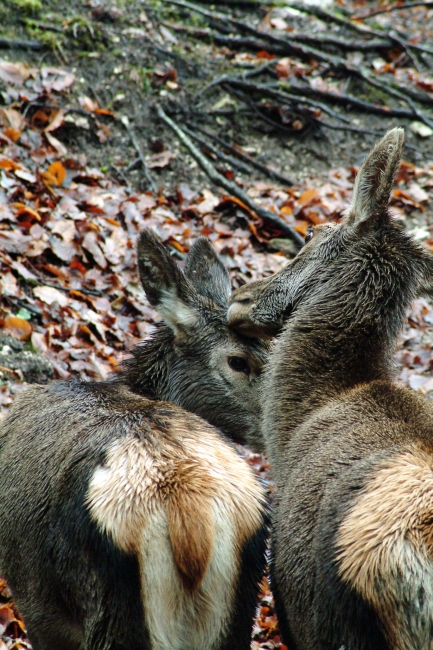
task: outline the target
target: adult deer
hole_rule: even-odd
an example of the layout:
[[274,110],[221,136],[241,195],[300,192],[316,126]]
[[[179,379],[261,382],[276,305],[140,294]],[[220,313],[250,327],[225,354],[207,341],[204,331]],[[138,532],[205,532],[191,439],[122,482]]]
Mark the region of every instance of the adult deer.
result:
[[0,573],[7,579],[26,622],[34,650],[224,650],[249,648],[259,580],[264,569],[266,507],[263,490],[251,471],[222,433],[190,411],[201,414],[232,436],[255,439],[258,417],[258,378],[267,348],[230,330],[225,320],[230,287],[227,271],[206,239],[201,238],[191,249],[184,274],[149,230],[142,232],[138,246],[139,270],[144,290],[165,321],[150,341],[137,349],[118,380],[102,382],[60,382],[29,388],[16,400],[0,431]]
[[273,544],[272,582],[285,643],[293,650],[431,650],[433,646],[433,406],[424,396],[394,383],[393,352],[409,306],[416,295],[433,290],[433,255],[403,232],[386,209],[399,165],[404,136],[401,129],[393,129],[372,149],[357,175],[351,207],[342,223],[316,226],[307,234],[306,244],[294,261],[273,277],[243,287],[233,294],[228,320],[242,332],[271,335],[284,328],[272,354],[265,382],[263,431],[277,486]]

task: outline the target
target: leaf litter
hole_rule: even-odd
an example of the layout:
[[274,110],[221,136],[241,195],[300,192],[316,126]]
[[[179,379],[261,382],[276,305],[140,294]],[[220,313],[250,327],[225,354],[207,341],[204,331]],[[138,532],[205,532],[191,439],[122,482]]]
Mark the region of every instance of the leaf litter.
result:
[[[0,109],[0,331],[48,359],[58,380],[73,377],[89,380],[106,379],[133,346],[150,335],[159,316],[147,303],[137,274],[135,244],[142,227],[152,228],[182,265],[190,246],[199,235],[206,235],[221,255],[230,272],[234,287],[275,272],[287,263],[287,258],[271,242],[281,242],[279,232],[261,220],[236,198],[217,193],[211,186],[198,189],[181,182],[175,192],[139,192],[92,167],[85,155],[71,156],[61,138],[68,112],[55,106],[60,93],[65,97],[76,80],[73,75],[57,68],[31,68],[23,64],[0,61],[0,74],[10,106]],[[304,236],[308,226],[340,219],[350,199],[356,168],[332,169],[325,178],[305,180],[288,188],[262,181],[245,186],[248,195],[268,210],[275,212]],[[432,306],[426,299],[417,299],[409,312],[397,355],[399,381],[429,396],[433,395]],[[433,192],[433,165],[419,167],[403,161],[390,204],[395,216],[409,232],[433,250],[432,200]],[[261,600],[254,628],[252,649],[286,648],[281,641],[270,588],[266,577],[261,587]],[[31,648],[25,636],[25,628],[4,580],[0,580],[0,648]],[[5,415],[16,393],[25,386],[17,371],[0,365],[0,414]],[[272,496],[273,485],[266,459],[243,448],[243,455],[267,485]],[[151,169],[169,165],[174,155],[160,142],[147,162]],[[82,98],[81,109],[91,114],[113,115],[89,98]],[[283,58],[277,65],[284,76],[290,62]],[[26,111],[28,101],[42,104],[37,110]]]

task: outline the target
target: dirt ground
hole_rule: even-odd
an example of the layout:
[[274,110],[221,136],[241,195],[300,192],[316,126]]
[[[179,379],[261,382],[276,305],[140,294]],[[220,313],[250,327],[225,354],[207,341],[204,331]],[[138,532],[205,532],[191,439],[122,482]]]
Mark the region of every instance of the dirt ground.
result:
[[[211,43],[209,38],[198,38],[195,34],[209,27],[209,21],[195,12],[159,0],[114,2],[51,0],[6,0],[0,8],[0,36],[41,42],[46,46],[40,51],[9,48],[0,53],[6,60],[63,67],[75,74],[78,80],[68,98],[68,104],[79,111],[79,98],[88,97],[106,109],[114,110],[118,116],[127,116],[134,128],[144,155],[159,154],[162,149],[175,155],[168,166],[153,168],[152,174],[158,186],[168,192],[186,181],[192,188],[210,184],[203,173],[155,113],[155,106],[162,105],[180,124],[203,127],[227,141],[241,146],[253,157],[297,181],[324,175],[332,167],[358,165],[375,140],[375,135],[323,128],[310,124],[296,130],[266,122],[219,86],[208,87],[217,78],[227,74],[240,75],[264,62],[247,49],[240,53]],[[63,140],[72,153],[82,153],[92,166],[110,171],[117,179],[145,189],[146,185],[141,169],[127,169],[138,155],[120,121],[101,115],[97,119],[108,130],[106,139],[97,124],[86,116],[74,112],[63,129]],[[350,116],[351,126],[383,132],[394,125],[408,125],[410,121],[397,118],[384,118],[336,105],[335,112]],[[286,14],[282,10],[205,4],[253,24]],[[420,138],[407,129],[407,160],[423,164],[431,155],[431,140]],[[307,14],[290,14],[290,25],[296,30],[310,30],[311,20]],[[246,185],[262,177],[261,172],[236,174]],[[384,99],[379,90],[370,89],[368,97],[361,97],[377,103]],[[357,80],[349,80],[344,88],[346,92],[356,91]],[[365,55],[373,60],[377,53]]]

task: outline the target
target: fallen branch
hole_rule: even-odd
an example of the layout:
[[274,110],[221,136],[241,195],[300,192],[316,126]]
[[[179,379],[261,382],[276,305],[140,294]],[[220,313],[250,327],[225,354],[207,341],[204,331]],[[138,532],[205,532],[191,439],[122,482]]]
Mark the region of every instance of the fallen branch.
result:
[[36,50],[40,50],[44,47],[43,44],[37,41],[18,40],[4,37],[0,37],[0,48],[15,48]]
[[[386,117],[395,117],[411,119],[419,119],[419,113],[412,110],[390,108],[369,103],[347,94],[338,94],[309,87],[281,82],[277,85],[272,85],[256,84],[235,78],[231,78],[227,77],[224,81],[225,84],[247,91],[282,100],[293,100],[293,96],[297,97],[302,96],[319,97],[333,103],[346,106],[351,105],[361,110]],[[282,92],[286,90],[291,92]]]
[[235,155],[244,159],[253,167],[254,167],[262,172],[272,179],[289,186],[293,185],[293,180],[257,161],[241,150],[231,145],[223,140],[219,137],[206,131],[200,127],[196,125],[195,128],[205,135],[212,138],[216,142]]
[[[320,19],[329,22],[333,22],[348,29],[364,36],[374,36],[381,39],[384,38],[384,34],[377,30],[375,30],[364,24],[356,22],[356,15],[348,19],[338,12],[326,10],[315,4],[308,5],[297,2],[290,2],[288,6],[310,15],[314,15]],[[389,47],[396,43],[399,47],[410,48],[433,55],[433,51],[428,48],[411,43],[405,39],[404,35],[394,28],[394,32],[399,36],[396,36],[388,32],[385,35],[389,40]]]
[[[362,75],[361,76],[364,81],[372,86],[381,90],[385,90],[388,94],[404,101],[412,110],[414,114],[418,119],[431,128],[433,128],[433,122],[428,118],[416,107],[411,98],[401,91],[388,86],[373,79],[368,75],[364,75],[361,73],[357,73]],[[431,100],[429,105],[433,105],[433,100]]]
[[355,19],[360,20],[370,18],[378,15],[392,12],[402,10],[406,10],[411,9],[415,7],[420,7],[433,8],[433,2],[410,2],[399,5],[395,5],[382,9],[375,10],[367,14],[359,14],[352,17]]
[[[307,106],[314,109],[319,109],[337,120],[350,124],[350,119],[345,117],[334,111],[326,105],[320,102],[310,100],[304,96],[292,95],[286,91],[282,94],[274,91],[268,86],[259,86],[253,85],[256,87],[269,89],[269,92],[265,92],[268,96],[279,99],[292,106],[293,103],[299,103],[300,99]],[[201,94],[202,94],[211,88],[217,85],[222,85],[230,90],[230,82],[237,79],[225,75],[207,85],[203,90]],[[254,75],[251,73],[247,73],[242,76],[242,79],[236,80],[242,83],[246,83],[247,76],[250,78]]]
[[251,167],[240,161],[232,157],[225,154],[218,149],[213,145],[211,143],[207,142],[187,127],[183,126],[183,130],[191,137],[197,141],[202,147],[206,149],[212,153],[218,158],[227,164],[242,171],[246,173],[251,173]]
[[301,247],[304,243],[303,238],[289,225],[276,214],[267,210],[256,203],[235,183],[226,178],[214,169],[214,167],[198,149],[185,132],[167,115],[160,105],[156,110],[159,117],[172,129],[179,139],[188,149],[196,161],[215,184],[222,187],[227,191],[237,198],[259,217],[271,223],[293,240]]
[[131,141],[139,156],[143,169],[145,175],[149,185],[154,193],[158,192],[157,191],[157,187],[153,180],[151,176],[144,156],[140,146],[132,129],[129,123],[129,120],[127,116],[122,116],[121,121],[127,130],[130,136]]
[[219,20],[224,26],[230,24],[236,27],[242,32],[249,33],[269,43],[279,46],[280,50],[278,53],[294,54],[308,61],[312,59],[325,62],[329,64],[337,65],[339,61],[337,57],[308,46],[303,46],[291,41],[289,37],[284,39],[267,32],[261,32],[247,23],[233,18],[229,15],[214,11],[209,11],[186,0],[166,0],[169,4],[173,4],[196,12],[208,18],[212,21]]

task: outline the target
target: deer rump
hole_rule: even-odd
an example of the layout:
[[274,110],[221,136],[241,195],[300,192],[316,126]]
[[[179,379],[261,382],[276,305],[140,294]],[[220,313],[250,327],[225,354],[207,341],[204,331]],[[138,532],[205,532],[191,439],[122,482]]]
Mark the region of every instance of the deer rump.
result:
[[[231,647],[230,632],[234,619],[252,617],[261,567],[257,560],[265,545],[263,493],[248,467],[219,432],[198,417],[168,403],[147,400],[109,382],[91,383],[59,382],[48,387],[33,387],[18,398],[2,431],[0,441],[0,571],[10,583],[16,601],[26,621],[35,650],[44,649],[74,650],[83,648],[99,650],[137,647],[155,650],[209,650]],[[248,649],[251,626],[245,625],[245,637],[240,646]],[[240,602],[239,585],[247,594],[248,604]],[[246,569],[250,560],[257,570]]]

